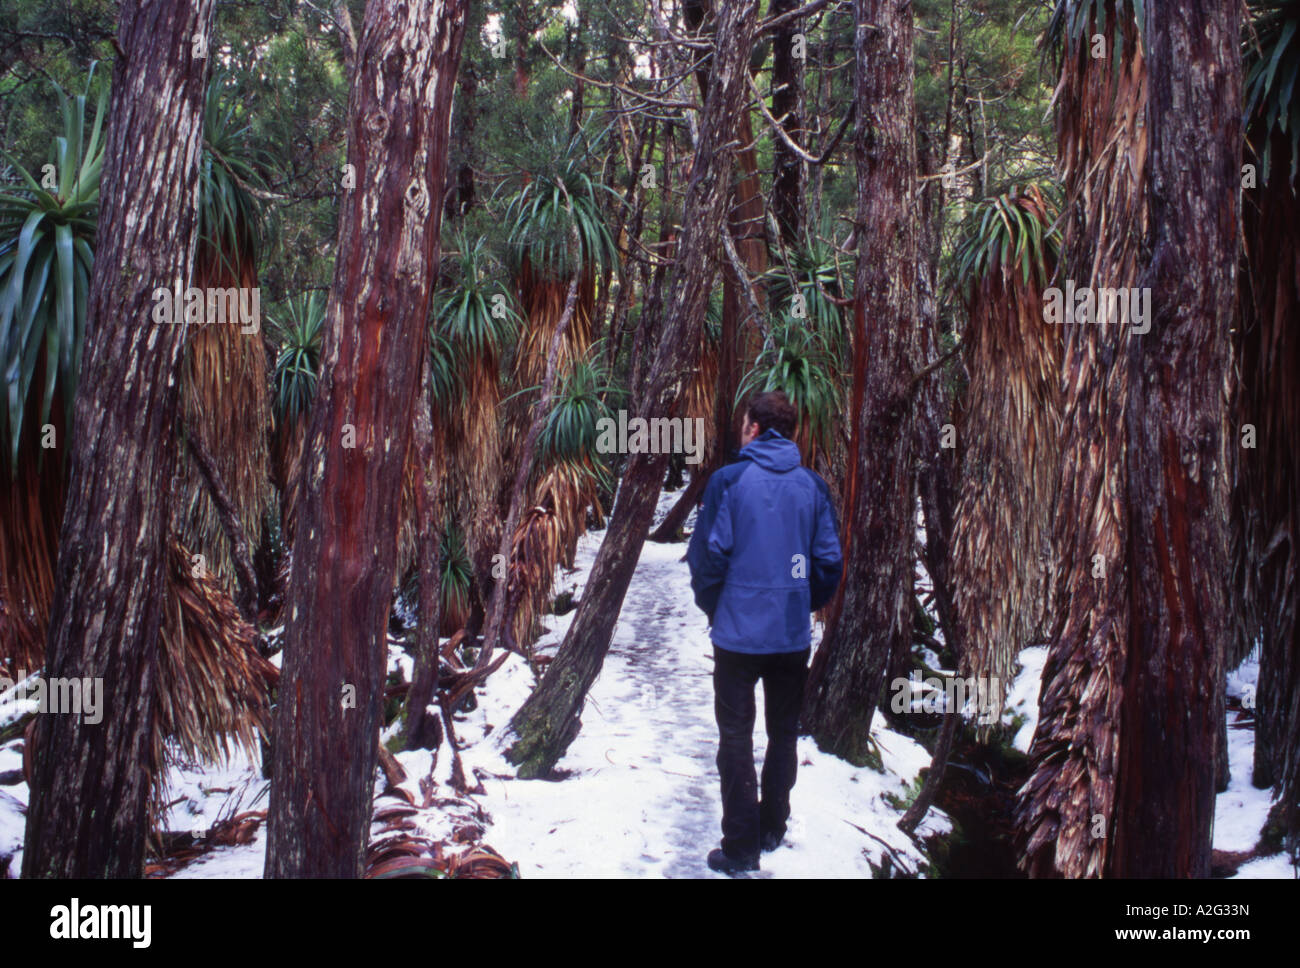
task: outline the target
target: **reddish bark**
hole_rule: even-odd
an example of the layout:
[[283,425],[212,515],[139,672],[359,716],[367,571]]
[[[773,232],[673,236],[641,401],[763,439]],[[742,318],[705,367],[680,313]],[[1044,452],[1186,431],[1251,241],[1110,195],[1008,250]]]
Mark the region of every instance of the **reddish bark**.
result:
[[1224,576],[1227,572],[1225,441],[1225,385],[1237,268],[1241,132],[1240,5],[1232,0],[1154,1],[1148,7],[1149,126],[1151,141],[1149,266],[1141,282],[1152,289],[1151,333],[1129,341],[1127,352],[1133,392],[1126,420],[1132,597],[1119,736],[1110,877],[1209,877],[1216,785],[1214,752],[1224,709],[1222,654],[1228,631]]
[[845,574],[839,600],[811,668],[803,720],[821,746],[855,763],[868,760],[870,727],[890,656],[911,637],[916,495],[913,373],[917,368],[920,333],[916,279],[917,242],[914,197],[916,165],[914,135],[912,12],[909,0],[856,0],[855,153],[858,176],[856,231],[858,253],[854,293],[853,423],[846,489]]
[[326,325],[320,386],[313,410],[304,497],[287,597],[285,655],[277,715],[266,876],[360,876],[369,827],[387,646],[386,631],[393,591],[400,492],[426,338],[428,309],[437,258],[452,95],[468,0],[372,0],[365,12],[350,102],[348,163],[355,166],[356,185],[343,200],[339,230],[339,248]]

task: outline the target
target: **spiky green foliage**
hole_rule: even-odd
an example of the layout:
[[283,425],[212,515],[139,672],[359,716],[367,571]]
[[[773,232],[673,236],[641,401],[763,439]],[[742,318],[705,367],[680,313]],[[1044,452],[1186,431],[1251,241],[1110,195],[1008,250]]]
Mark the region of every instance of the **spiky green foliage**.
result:
[[258,168],[269,169],[271,163],[250,145],[251,128],[239,104],[227,98],[225,77],[220,75],[212,79],[207,89],[204,122],[204,151],[200,172],[201,185],[198,228],[200,243],[219,258],[228,272],[237,277],[240,262],[269,254],[275,233],[274,209],[257,197],[266,193],[266,185]]
[[268,315],[268,330],[278,350],[272,377],[274,412],[278,423],[287,424],[307,414],[314,398],[319,372],[324,317],[327,302],[326,294],[320,291],[311,291],[287,298],[281,308]]
[[54,140],[48,161],[39,178],[5,154],[23,183],[0,189],[0,368],[5,392],[0,397],[0,443],[7,445],[9,472],[14,474],[32,386],[38,370],[41,348],[45,349],[44,383],[37,427],[47,422],[56,391],[61,392],[66,418],[70,423],[84,334],[101,172],[104,158],[103,126],[107,96],[107,87],[100,86],[94,117],[87,132],[86,108],[94,80],[93,65],[83,93],[71,98],[56,86],[63,119],[63,134]]
[[[1113,65],[1117,64],[1124,48],[1121,35],[1124,25],[1131,20],[1135,22],[1140,36],[1145,36],[1145,0],[1057,0],[1041,42],[1044,56],[1057,68],[1062,52],[1089,46],[1096,34],[1101,33],[1107,40],[1107,51]],[[1113,10],[1113,16],[1107,21],[1108,10]]]
[[1252,17],[1243,51],[1245,113],[1258,144],[1253,146],[1262,166],[1261,179],[1269,181],[1274,136],[1290,139],[1290,179],[1294,187],[1300,167],[1300,97],[1296,97],[1296,84],[1300,69],[1300,4],[1292,0],[1267,0],[1250,4]]
[[1060,248],[1060,239],[1052,224],[1059,206],[1052,200],[1055,190],[1052,186],[1030,185],[1023,189],[1013,186],[1005,193],[982,200],[973,206],[967,218],[964,238],[958,248],[953,266],[951,290],[968,300],[973,288],[995,271],[1018,272],[1024,285],[1034,284],[1038,289],[1046,285],[1048,268],[1056,264]]
[[704,333],[706,344],[716,347],[720,340],[722,331],[723,293],[721,287],[715,287],[710,292],[704,320]]
[[448,520],[440,538],[440,590],[441,602],[440,613],[443,617],[444,628],[456,625],[463,620],[469,610],[473,579],[473,572],[463,532],[459,524],[453,518]]
[[[617,260],[616,247],[607,227],[601,203],[602,194],[619,203],[619,196],[588,173],[592,156],[598,145],[591,145],[581,133],[566,144],[556,143],[553,162],[540,171],[529,173],[507,205],[505,220],[509,227],[508,245],[512,259],[519,263],[528,260],[534,273],[548,279],[567,279],[578,269],[598,270]],[[572,237],[575,227],[580,247],[579,253],[572,252]]]
[[461,232],[452,236],[453,285],[439,293],[435,300],[431,336],[434,353],[433,377],[436,401],[450,402],[465,390],[463,378],[467,363],[486,357],[494,359],[503,347],[509,345],[522,322],[514,303],[501,284],[502,273],[481,237],[472,241]]
[[844,278],[843,268],[837,261],[838,254],[832,246],[821,240],[806,238],[802,244],[785,252],[789,267],[779,261],[767,272],[770,303],[775,312],[798,319],[824,336],[829,350],[840,359],[847,346],[843,308],[834,301],[850,295],[841,289],[841,282]]
[[435,327],[430,328],[429,356],[430,386],[432,405],[438,413],[442,414],[463,406],[465,402],[466,389],[460,368],[456,345]]
[[611,383],[602,344],[596,343],[584,357],[574,361],[560,377],[538,444],[537,464],[544,467],[564,461],[582,467],[594,476],[602,486],[608,484],[606,459],[597,452],[597,424],[603,418],[613,418],[610,402],[623,394],[622,390]]
[[838,418],[844,408],[842,389],[836,377],[837,369],[825,338],[820,332],[805,325],[805,320],[787,317],[774,320],[754,365],[742,380],[737,397],[737,405],[752,393],[783,390],[799,414],[800,442],[809,446],[805,456],[812,457],[812,447],[826,454],[833,448]]

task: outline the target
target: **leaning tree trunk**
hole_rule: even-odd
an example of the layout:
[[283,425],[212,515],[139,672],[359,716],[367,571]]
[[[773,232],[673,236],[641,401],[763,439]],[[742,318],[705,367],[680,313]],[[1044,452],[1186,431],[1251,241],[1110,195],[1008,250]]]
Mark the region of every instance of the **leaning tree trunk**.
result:
[[[732,136],[745,87],[747,66],[757,18],[757,0],[742,0],[727,4],[718,12],[708,86],[700,121],[700,135],[687,188],[681,235],[676,250],[671,294],[657,306],[656,319],[647,322],[649,332],[657,336],[655,353],[637,415],[644,419],[670,412],[678,381],[692,367],[699,348],[699,333],[716,270],[717,240],[724,223],[735,144]],[[598,674],[651,521],[669,455],[641,453],[630,455],[610,523],[568,634],[539,687],[511,721],[509,728],[516,739],[506,753],[521,777],[545,776],[562,756],[580,728],[585,695]]]
[[854,294],[853,427],[846,497],[845,576],[840,599],[810,673],[803,722],[823,748],[858,764],[867,761],[871,723],[891,653],[911,636],[916,498],[914,408],[911,383],[920,345],[916,279],[917,241],[913,198],[916,164],[914,138],[912,12],[909,0],[855,0],[855,156],[859,182],[855,226],[858,251]]
[[[750,278],[744,280],[727,259],[722,263],[723,285],[720,333],[716,355],[716,368],[699,366],[697,380],[715,376],[714,384],[699,396],[706,403],[711,401],[710,413],[692,411],[690,407],[681,415],[687,418],[701,417],[712,422],[713,432],[702,463],[693,468],[690,482],[649,539],[658,542],[676,541],[691,511],[696,507],[713,472],[725,465],[740,444],[735,411],[736,398],[745,369],[754,362],[761,348],[760,323],[748,309],[751,299],[744,289],[765,272],[768,265],[768,249],[764,230],[765,208],[761,193],[756,146],[748,109],[742,111],[736,123],[737,152],[734,166],[736,175],[726,221],[740,264]],[[706,22],[711,5],[703,0],[689,0],[683,6],[683,17],[691,32],[698,32]],[[697,68],[696,77],[702,91],[708,87],[709,67],[707,63]],[[761,306],[766,302],[761,288],[756,284],[756,302]]]
[[150,773],[146,770],[154,708],[170,489],[177,456],[178,365],[185,325],[154,321],[154,289],[189,285],[194,261],[207,47],[214,9],[212,0],[123,4],[107,134],[98,245],[89,291],[85,356],[75,408],[70,482],[61,536],[46,662],[47,677],[103,677],[103,720],[93,727],[70,713],[38,717],[33,746],[40,749],[32,782],[23,867],[23,877],[140,877],[143,872]]
[[1132,611],[1121,710],[1110,877],[1209,877],[1216,785],[1214,752],[1224,709],[1222,662],[1227,633],[1226,380],[1236,281],[1241,145],[1240,5],[1235,0],[1155,1],[1148,6],[1150,189],[1149,265],[1141,281],[1151,288],[1153,315],[1149,337],[1130,340],[1126,349],[1134,392],[1127,418]]
[[309,469],[286,602],[288,613],[283,674],[279,689],[266,876],[360,876],[369,827],[386,656],[386,630],[393,593],[399,501],[425,344],[430,291],[437,258],[452,94],[464,27],[467,0],[373,0],[366,9],[349,108],[349,164],[355,166],[356,186],[343,201],[339,230],[339,254],[330,298],[319,390],[312,417],[310,454],[318,455]]

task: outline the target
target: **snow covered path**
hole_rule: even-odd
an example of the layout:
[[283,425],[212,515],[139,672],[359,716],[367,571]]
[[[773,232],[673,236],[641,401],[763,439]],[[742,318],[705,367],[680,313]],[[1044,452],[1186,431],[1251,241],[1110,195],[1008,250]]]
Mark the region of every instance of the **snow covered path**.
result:
[[[721,812],[712,683],[712,652],[705,620],[691,599],[683,544],[645,545],[603,669],[588,698],[582,730],[557,769],[566,777],[559,781],[520,781],[500,756],[500,729],[529,692],[531,678],[522,662],[495,675],[477,715],[459,729],[465,734],[494,724],[486,739],[465,752],[466,768],[477,767],[488,795],[478,798],[494,819],[486,839],[508,858],[518,861],[524,876],[722,877],[708,870],[704,857],[719,843]],[[820,752],[810,738],[800,739],[800,770],[792,798],[792,817],[784,846],[762,858],[762,876],[869,876],[888,848],[913,871],[924,865],[918,850],[895,826],[899,813],[881,798],[888,792],[900,797],[929,758],[916,742],[877,726],[885,773],[857,768]],[[756,694],[755,759],[759,769],[766,746],[761,685]],[[573,613],[553,620],[556,626],[538,645],[542,652],[557,646]],[[591,535],[580,547],[579,578],[587,571],[601,535]],[[923,834],[949,829],[942,815],[931,813]]]
[[714,770],[716,731],[712,719],[711,660],[680,598],[647,591],[667,591],[683,548],[678,546],[650,546],[639,567],[604,668],[588,700],[581,733],[558,768],[570,776],[562,782],[487,779],[484,805],[495,818],[490,837],[495,847],[539,873],[693,876],[704,873],[703,854],[716,844],[721,816]]

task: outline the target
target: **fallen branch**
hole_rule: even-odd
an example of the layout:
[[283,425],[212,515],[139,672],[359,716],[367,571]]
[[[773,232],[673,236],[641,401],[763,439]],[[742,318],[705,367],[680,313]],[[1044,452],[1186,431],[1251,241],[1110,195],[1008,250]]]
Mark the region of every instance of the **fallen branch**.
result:
[[259,590],[246,535],[228,491],[211,454],[200,436],[193,427],[186,427],[186,439],[198,469],[205,483],[231,548],[231,554],[239,588],[235,601],[242,616],[252,624],[256,624]]
[[945,715],[936,743],[928,773],[920,791],[896,826],[906,834],[913,836],[917,827],[928,811],[936,796],[944,775],[945,770],[952,746],[960,713],[950,709]]

